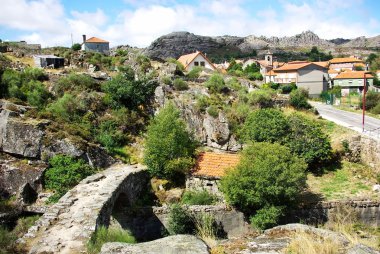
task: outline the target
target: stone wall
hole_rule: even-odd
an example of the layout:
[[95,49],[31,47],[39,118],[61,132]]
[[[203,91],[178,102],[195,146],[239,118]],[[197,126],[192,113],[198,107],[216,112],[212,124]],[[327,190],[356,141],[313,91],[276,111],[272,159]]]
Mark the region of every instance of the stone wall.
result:
[[353,137],[348,140],[348,144],[350,160],[355,161],[360,161],[368,165],[374,169],[378,173],[380,173],[380,141],[374,139],[367,136],[362,135],[358,135]]
[[350,211],[353,216],[357,215],[357,219],[362,223],[375,227],[380,227],[380,201],[365,201],[346,201],[326,202],[322,202],[308,205],[303,208],[294,210],[290,212],[289,216],[285,219],[283,223],[291,223],[298,222],[302,221],[304,223],[317,225],[328,221],[332,216],[336,215],[338,211]]
[[186,190],[199,191],[207,190],[210,193],[219,197],[223,197],[223,195],[219,189],[220,181],[220,179],[207,178],[192,176],[191,176],[186,179]]
[[[119,224],[122,228],[130,230],[137,240],[142,241],[147,241],[157,239],[164,236],[168,226],[170,208],[166,206],[161,207],[149,207],[130,209],[132,208],[127,208],[123,211],[113,214],[113,218],[110,224]],[[227,207],[224,205],[219,205],[215,206],[188,206],[187,208],[192,214],[209,213],[214,215],[216,222],[223,232],[222,233],[228,238],[241,236],[249,232],[250,228],[249,224],[245,222],[243,213]]]

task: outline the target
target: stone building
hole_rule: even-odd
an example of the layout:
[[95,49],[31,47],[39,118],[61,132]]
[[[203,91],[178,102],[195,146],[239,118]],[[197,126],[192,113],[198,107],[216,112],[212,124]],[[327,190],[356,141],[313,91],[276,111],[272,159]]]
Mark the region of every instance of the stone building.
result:
[[186,71],[191,71],[194,67],[198,66],[203,67],[207,69],[214,70],[216,70],[216,68],[206,56],[202,52],[198,51],[194,52],[196,53],[193,53],[185,55],[180,56],[178,60],[185,68]]
[[96,37],[92,37],[88,39],[86,39],[86,35],[83,35],[83,37],[82,50],[87,51],[96,52],[104,54],[109,54],[109,42],[102,39]]
[[219,182],[221,178],[225,175],[226,170],[235,167],[239,163],[240,159],[238,154],[234,153],[226,153],[204,152],[198,156],[196,165],[186,180],[186,189],[196,191],[200,191],[205,190],[215,195],[220,196],[222,195],[219,189]]
[[36,67],[44,68],[48,67],[59,68],[64,66],[64,59],[63,57],[59,57],[52,55],[35,55],[33,56],[34,62]]

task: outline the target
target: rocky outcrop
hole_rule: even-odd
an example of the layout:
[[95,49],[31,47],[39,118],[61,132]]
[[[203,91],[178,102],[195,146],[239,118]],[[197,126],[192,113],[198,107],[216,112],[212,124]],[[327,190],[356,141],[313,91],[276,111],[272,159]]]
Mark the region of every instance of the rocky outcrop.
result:
[[206,254],[210,253],[206,244],[201,240],[191,235],[176,235],[149,242],[135,244],[115,243],[108,243],[104,244],[101,250],[101,254],[163,254],[161,253],[170,254]]
[[108,226],[115,204],[122,205],[128,204],[132,205],[138,200],[139,196],[146,186],[149,179],[144,167],[139,165],[133,166],[129,165],[117,164],[106,170],[94,175],[90,176],[83,180],[75,187],[65,194],[57,203],[50,207],[38,221],[28,231],[19,242],[26,243],[30,253],[80,253],[85,251],[87,243],[95,229],[101,225]]
[[343,41],[343,39],[331,40],[322,39],[317,35],[309,30],[293,36],[279,37],[268,37],[251,35],[246,37],[224,36],[213,37],[196,35],[188,32],[176,32],[165,35],[155,40],[144,52],[149,57],[163,60],[170,57],[177,58],[182,55],[191,53],[197,50],[204,52],[212,56],[220,56],[220,52],[225,52],[243,54],[251,53],[253,49],[258,50],[265,50],[269,48],[273,50],[280,50],[290,48],[311,48],[313,45],[323,49],[331,50],[339,47],[352,48],[375,48],[380,46],[380,36],[370,38],[360,37],[350,40]]

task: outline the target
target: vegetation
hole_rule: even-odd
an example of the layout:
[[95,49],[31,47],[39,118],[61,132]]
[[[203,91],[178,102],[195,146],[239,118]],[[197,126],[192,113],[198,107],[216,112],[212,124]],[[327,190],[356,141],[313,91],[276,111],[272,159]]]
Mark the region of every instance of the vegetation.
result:
[[193,157],[196,145],[192,139],[190,133],[187,132],[185,124],[180,118],[180,113],[172,103],[169,104],[160,110],[160,111],[152,121],[148,128],[145,146],[144,162],[148,166],[148,170],[152,176],[174,179],[178,180],[182,178],[187,171],[191,168],[194,162]]
[[71,49],[75,51],[77,51],[81,50],[81,44],[80,43],[76,43],[72,45]]
[[117,228],[107,228],[103,226],[101,226],[95,231],[87,245],[87,249],[88,253],[92,254],[99,253],[104,243],[110,242],[131,243],[136,243],[136,241],[129,231]]
[[204,190],[202,191],[186,191],[183,195],[181,201],[182,204],[193,205],[211,205],[216,203],[217,199],[217,197],[216,196],[209,193],[208,191]]
[[[272,206],[289,206],[296,201],[297,196],[306,185],[306,170],[307,166],[304,160],[293,155],[288,148],[276,143],[272,144],[263,142],[264,143],[254,143],[250,145],[243,151],[240,163],[236,168],[227,172],[226,176],[221,179],[221,186],[227,200],[230,204],[235,206],[251,216],[253,211],[257,211],[263,208],[273,209]],[[263,216],[264,212],[260,212],[257,216]],[[267,214],[275,214],[272,210]]]
[[310,109],[311,107],[311,105],[307,102],[309,95],[307,90],[303,89],[295,89],[297,90],[293,90],[290,94],[290,105],[296,108],[297,109]]
[[193,79],[199,78],[201,71],[202,73],[203,68],[199,66],[194,66],[196,67],[193,67],[191,71],[187,74],[187,77]]
[[81,159],[76,159],[72,157],[63,155],[56,155],[49,160],[50,166],[45,173],[45,187],[49,189],[54,191],[55,193],[50,199],[51,202],[55,202],[69,190],[76,185],[83,179],[88,176],[96,172],[96,169],[90,166]]
[[261,73],[260,74],[260,69],[258,65],[255,63],[248,65],[243,69],[243,65],[242,63],[238,63],[233,59],[230,63],[229,68],[228,66],[227,72],[232,75],[240,77],[244,77],[251,80],[263,80],[263,77]]
[[205,86],[209,89],[211,93],[221,93],[225,92],[227,88],[223,77],[222,75],[216,73],[211,76],[207,82],[206,80]]
[[331,53],[331,50],[328,54],[322,53],[324,52],[319,52],[318,48],[315,46],[314,45],[308,53],[307,52],[308,60],[312,62],[325,61],[331,60],[333,57]]
[[204,212],[202,212],[194,217],[196,235],[200,238],[210,246],[214,245],[215,241],[218,236],[218,229],[216,225],[217,225],[215,218],[212,214]]
[[187,90],[189,88],[187,82],[182,79],[178,78],[177,78],[173,81],[173,85],[176,90],[180,91]]
[[257,210],[255,215],[251,217],[250,218],[250,222],[253,228],[260,230],[263,230],[277,225],[279,221],[279,220],[283,215],[282,211],[285,209],[281,206],[267,206],[263,208],[258,210]]
[[273,106],[273,100],[272,100],[275,95],[275,91],[270,88],[268,89],[260,89],[253,91],[248,94],[248,101],[250,105],[256,106],[260,108],[268,108]]
[[177,204],[173,204],[170,208],[169,218],[168,223],[168,228],[169,234],[173,235],[178,234],[193,234],[195,226],[194,225],[194,221],[191,214],[185,209],[181,206]]

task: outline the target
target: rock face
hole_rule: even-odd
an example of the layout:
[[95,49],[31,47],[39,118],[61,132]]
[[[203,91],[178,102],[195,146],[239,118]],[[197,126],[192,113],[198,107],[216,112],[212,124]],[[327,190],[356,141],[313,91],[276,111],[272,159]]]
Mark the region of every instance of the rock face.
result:
[[27,238],[27,248],[30,249],[30,253],[42,253],[46,254],[61,253],[80,253],[86,251],[86,244],[97,227],[101,225],[108,226],[111,215],[114,209],[114,204],[120,204],[124,203],[132,205],[136,202],[140,194],[146,187],[148,180],[148,175],[142,166],[138,165],[134,166],[119,164],[97,174],[90,176],[83,180],[79,184],[64,195],[57,203],[50,207],[38,221],[28,231],[19,241],[24,243]]
[[191,235],[176,235],[149,242],[135,244],[115,243],[108,243],[104,244],[101,250],[101,254],[164,254],[179,254],[177,253],[186,254],[206,254],[210,253],[206,244],[201,240]]
[[275,49],[300,48],[316,46],[320,48],[329,49],[334,49],[335,47],[356,48],[375,48],[380,46],[380,36],[370,38],[360,37],[350,40],[339,39],[333,40],[324,40],[314,33],[310,31],[306,31],[294,36],[286,37],[269,37],[251,35],[246,37],[222,36],[217,37],[201,36],[186,32],[176,32],[165,35],[155,40],[144,52],[149,57],[163,60],[170,57],[177,58],[181,55],[191,53],[197,50],[204,52],[211,55],[217,55],[223,52],[250,53],[253,49],[258,50],[264,50],[268,48]]

